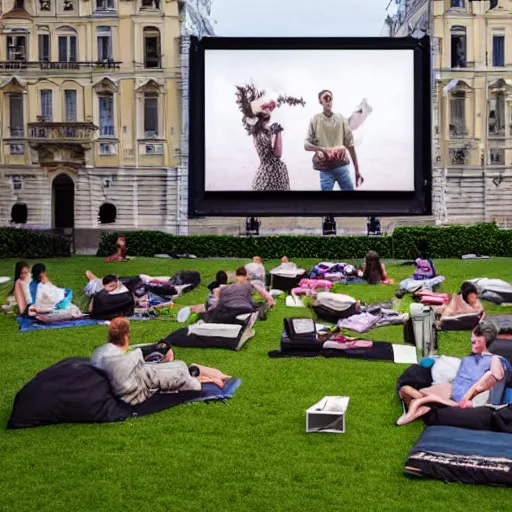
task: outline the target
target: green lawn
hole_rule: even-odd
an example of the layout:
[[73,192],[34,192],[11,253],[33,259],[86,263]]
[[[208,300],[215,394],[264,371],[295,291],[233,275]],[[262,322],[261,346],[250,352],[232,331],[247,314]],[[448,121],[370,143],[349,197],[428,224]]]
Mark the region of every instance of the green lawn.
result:
[[[278,347],[283,317],[308,314],[306,310],[288,309],[281,303],[266,320],[256,323],[256,335],[240,352],[176,348],[177,358],[216,367],[244,380],[231,402],[180,406],[151,416],[114,424],[88,425],[60,425],[0,433],[0,511],[82,511],[111,510],[220,511],[373,511],[508,510],[511,493],[509,489],[412,480],[403,475],[404,460],[424,427],[420,422],[399,428],[393,424],[402,411],[395,390],[395,382],[406,366],[389,363],[335,359],[269,359],[267,352]],[[0,313],[0,415],[5,427],[16,392],[40,370],[68,356],[86,356],[106,339],[106,326],[98,326],[20,333],[15,320]],[[98,257],[46,260],[49,278],[58,285],[70,287],[80,296],[87,267],[99,275],[108,271],[126,275],[141,273],[170,274],[182,268],[201,270],[203,285],[177,302],[190,304],[202,301],[206,295],[205,286],[219,269],[235,269],[242,260],[169,260],[138,258],[134,262],[106,264]],[[305,410],[325,395],[350,395],[346,434],[305,434]],[[454,292],[465,278],[488,276],[512,280],[512,259],[495,259],[484,261],[437,260],[438,271],[448,278],[441,290]],[[156,321],[132,323],[132,343],[154,341],[178,327],[174,322]],[[469,352],[469,333],[451,333],[440,336],[441,352],[462,357]],[[366,302],[391,298],[396,287],[352,285],[345,291]],[[402,326],[373,330],[369,336],[374,340],[402,341]],[[411,274],[412,268],[388,263],[388,274],[397,281]],[[0,275],[12,275],[15,260],[0,260]],[[311,267],[313,260],[296,262]],[[268,269],[278,263],[266,261]],[[495,306],[487,309],[506,311]]]

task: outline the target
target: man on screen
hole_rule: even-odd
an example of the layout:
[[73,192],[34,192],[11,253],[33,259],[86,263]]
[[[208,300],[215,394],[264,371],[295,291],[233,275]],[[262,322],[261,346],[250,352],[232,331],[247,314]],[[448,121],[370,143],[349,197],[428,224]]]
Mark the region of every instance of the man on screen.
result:
[[354,186],[350,174],[350,162],[347,151],[350,155],[355,169],[356,187],[360,186],[364,180],[359,171],[357,156],[355,151],[353,134],[348,121],[340,114],[334,113],[332,109],[333,95],[330,90],[322,90],[318,95],[319,101],[323,108],[322,112],[313,116],[310,122],[307,136],[304,145],[304,150],[315,152],[313,159],[313,169],[320,171],[320,185],[322,191],[332,191],[336,182],[337,182],[341,190],[353,190]]

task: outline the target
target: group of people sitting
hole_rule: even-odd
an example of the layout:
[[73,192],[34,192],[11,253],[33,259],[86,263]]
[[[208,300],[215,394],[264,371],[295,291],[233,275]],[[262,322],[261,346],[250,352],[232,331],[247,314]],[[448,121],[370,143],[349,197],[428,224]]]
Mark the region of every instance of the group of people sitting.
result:
[[42,263],[37,263],[31,268],[27,262],[20,261],[15,264],[14,283],[11,292],[14,296],[19,314],[29,316],[36,316],[39,314],[46,314],[58,310],[65,310],[74,307],[72,303],[72,290],[67,288],[61,288],[53,284],[48,277],[46,271],[46,266]]

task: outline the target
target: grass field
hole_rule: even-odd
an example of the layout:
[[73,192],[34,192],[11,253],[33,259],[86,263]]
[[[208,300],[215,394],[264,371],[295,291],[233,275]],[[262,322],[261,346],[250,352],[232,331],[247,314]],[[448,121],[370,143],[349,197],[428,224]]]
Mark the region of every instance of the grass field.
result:
[[[176,348],[177,358],[216,367],[244,381],[229,403],[193,404],[173,408],[155,415],[114,424],[88,425],[60,425],[14,431],[0,430],[0,511],[158,511],[366,511],[508,511],[512,490],[494,487],[481,487],[409,479],[403,475],[404,460],[424,427],[420,422],[399,428],[393,424],[402,411],[395,390],[396,380],[406,367],[390,363],[335,359],[270,359],[267,352],[278,347],[283,317],[308,315],[308,310],[288,309],[282,304],[269,313],[269,319],[256,324],[256,335],[240,352]],[[98,326],[20,333],[14,318],[0,314],[0,416],[5,428],[16,392],[40,370],[68,356],[86,356],[106,339],[106,326]],[[85,283],[83,273],[88,267],[98,275],[113,271],[125,276],[140,273],[171,274],[183,268],[200,270],[203,285],[177,300],[185,305],[204,301],[206,286],[218,269],[235,269],[242,260],[168,260],[140,258],[128,263],[105,264],[99,257],[46,260],[49,278],[56,284],[73,288],[77,297]],[[305,410],[325,395],[350,395],[346,434],[305,434]],[[437,260],[438,271],[448,278],[441,290],[454,292],[466,277],[499,277],[512,282],[512,259],[494,259],[486,261]],[[171,321],[132,322],[132,344],[156,340],[179,326]],[[440,352],[461,357],[469,352],[469,333],[443,333],[440,338]],[[392,298],[396,287],[355,285],[347,287],[347,293],[367,302]],[[402,326],[371,330],[369,337],[376,340],[402,341]],[[411,274],[413,268],[387,263],[388,274],[397,281]],[[0,275],[12,275],[15,260],[0,260]],[[296,262],[309,267],[315,262],[310,260]],[[488,310],[508,311],[488,304]],[[268,269],[278,262],[266,262]]]

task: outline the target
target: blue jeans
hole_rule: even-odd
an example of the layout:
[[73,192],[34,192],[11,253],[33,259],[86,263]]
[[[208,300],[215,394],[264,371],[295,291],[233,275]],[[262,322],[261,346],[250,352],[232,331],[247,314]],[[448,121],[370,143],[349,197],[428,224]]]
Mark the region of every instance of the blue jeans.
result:
[[354,190],[354,187],[351,176],[350,168],[349,164],[344,166],[335,168],[331,170],[325,171],[324,170],[320,171],[320,185],[322,191],[332,191],[336,182],[337,182],[341,190]]

